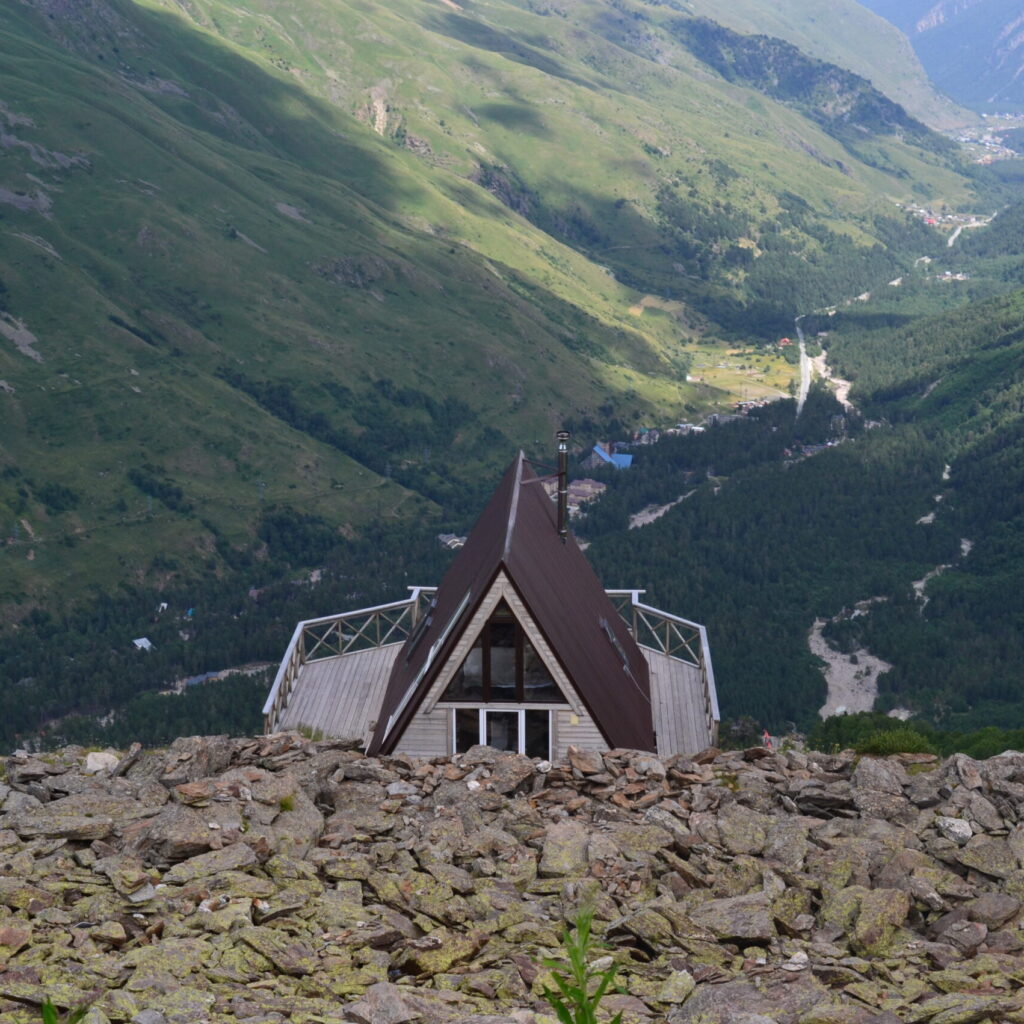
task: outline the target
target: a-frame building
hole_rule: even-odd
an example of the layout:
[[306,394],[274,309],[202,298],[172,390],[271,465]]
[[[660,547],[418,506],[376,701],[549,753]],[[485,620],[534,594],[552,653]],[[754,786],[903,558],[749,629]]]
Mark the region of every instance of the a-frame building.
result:
[[644,658],[575,541],[558,536],[555,507],[521,452],[515,459],[437,591],[436,603],[396,658],[369,753],[389,753],[398,748],[420,751],[443,749],[451,731],[460,744],[501,740],[501,745],[546,758],[553,733],[589,745],[654,750],[649,673]]
[[301,726],[365,741],[368,754],[403,753],[427,758],[453,753],[481,743],[542,758],[562,757],[570,745],[592,749],[624,747],[663,753],[693,753],[715,742],[719,715],[704,627],[641,604],[638,591],[605,591],[574,539],[559,532],[556,507],[521,452],[509,468],[436,592],[417,588],[408,601],[299,625],[264,710],[267,729]]

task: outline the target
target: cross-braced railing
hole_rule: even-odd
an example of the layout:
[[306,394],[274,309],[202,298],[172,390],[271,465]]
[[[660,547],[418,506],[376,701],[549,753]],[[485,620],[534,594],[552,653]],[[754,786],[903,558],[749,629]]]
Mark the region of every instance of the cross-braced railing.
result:
[[268,734],[276,729],[288,704],[303,665],[310,662],[405,641],[420,620],[425,600],[429,600],[437,588],[412,587],[409,599],[301,622],[297,625],[263,709],[264,731]]
[[720,715],[706,629],[703,625],[673,615],[642,603],[639,598],[642,590],[608,590],[606,592],[638,644],[649,648],[699,669],[701,674],[705,720],[712,743],[717,742]]
[[305,662],[383,646],[405,640],[409,633],[415,609],[411,600],[388,606],[380,606],[323,620],[311,620],[304,624],[302,640]]

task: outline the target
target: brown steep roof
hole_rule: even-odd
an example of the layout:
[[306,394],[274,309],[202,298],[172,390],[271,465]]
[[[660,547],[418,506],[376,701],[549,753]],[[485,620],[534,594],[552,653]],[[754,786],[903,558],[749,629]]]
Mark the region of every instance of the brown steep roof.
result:
[[608,743],[614,747],[655,750],[647,663],[579,547],[571,536],[563,543],[558,535],[556,510],[521,451],[509,468],[440,585],[427,627],[412,635],[396,659],[368,753],[373,754],[391,752],[498,573],[504,569]]

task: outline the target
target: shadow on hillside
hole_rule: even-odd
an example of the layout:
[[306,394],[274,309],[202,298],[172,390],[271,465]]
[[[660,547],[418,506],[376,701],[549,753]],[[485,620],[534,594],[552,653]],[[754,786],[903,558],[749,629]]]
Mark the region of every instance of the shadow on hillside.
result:
[[550,137],[551,133],[541,118],[533,108],[525,103],[494,102],[474,107],[473,111],[477,116],[491,121],[510,131],[525,132],[535,136]]
[[570,81],[585,88],[594,89],[593,83],[568,72],[559,62],[518,40],[511,35],[500,32],[469,17],[451,13],[445,13],[424,20],[423,25],[426,29],[476,48],[496,53],[514,62],[532,67],[548,75]]
[[[127,2],[119,6],[134,30],[107,53],[99,52],[87,59],[93,67],[116,75],[117,91],[132,86],[138,99],[159,109],[162,114],[188,129],[197,130],[254,153],[262,153],[311,172],[342,181],[353,190],[385,208],[393,208],[402,186],[377,149],[378,144],[365,128],[339,108],[272,73],[219,40],[170,13]],[[76,55],[83,49],[72,42],[65,47]]]

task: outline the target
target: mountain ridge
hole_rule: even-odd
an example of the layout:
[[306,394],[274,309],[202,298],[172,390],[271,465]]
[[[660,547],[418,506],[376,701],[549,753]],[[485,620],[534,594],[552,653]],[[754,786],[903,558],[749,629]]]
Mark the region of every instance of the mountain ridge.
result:
[[710,18],[738,32],[749,34],[764,34],[786,40],[808,55],[847,69],[870,81],[890,99],[902,105],[911,115],[935,128],[948,129],[972,120],[974,115],[963,108],[959,108],[933,86],[905,34],[905,26],[894,24],[856,0],[839,0],[830,5],[828,18],[820,18],[820,7],[805,0],[782,0],[770,6],[755,0],[739,0],[724,7],[709,0],[694,0],[684,6],[687,12]]
[[918,0],[912,3],[895,3],[890,0],[863,0],[865,5],[904,31],[936,86],[964,105],[986,112],[1009,111],[1019,113],[1024,107],[1024,94],[1019,82],[1024,64],[1024,24],[1017,4],[1003,0]]

